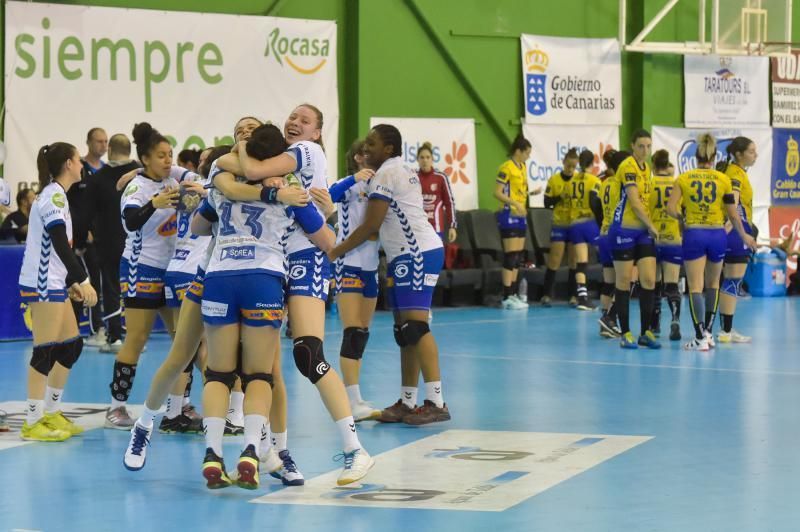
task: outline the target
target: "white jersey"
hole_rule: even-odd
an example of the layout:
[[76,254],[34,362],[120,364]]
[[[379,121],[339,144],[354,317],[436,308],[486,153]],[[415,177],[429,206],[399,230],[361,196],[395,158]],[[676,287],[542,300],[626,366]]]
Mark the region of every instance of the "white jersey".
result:
[[[186,274],[194,276],[205,257],[211,238],[210,236],[202,236],[194,235],[190,230],[191,220],[195,211],[178,211],[177,216],[177,235],[174,253],[167,267],[167,271]],[[189,181],[200,182],[204,177],[187,170],[180,178],[179,182]]]
[[255,273],[268,273],[283,277],[286,273],[284,246],[280,242],[293,222],[287,214],[285,207],[278,204],[269,205],[259,202],[230,202],[218,189],[211,189],[208,198],[208,203],[215,211],[219,220],[210,261],[206,270],[206,277]]
[[0,176],[0,205],[6,206],[6,207],[10,206],[11,202],[11,190],[7,182]]
[[443,247],[442,241],[428,221],[423,205],[422,191],[417,173],[403,163],[401,157],[394,157],[385,161],[368,184],[369,199],[375,198],[387,201],[390,206],[380,229],[380,240],[390,262],[400,255],[409,254],[413,256],[419,255],[423,252]]
[[120,209],[127,236],[123,257],[132,264],[142,264],[156,269],[166,270],[174,251],[175,247],[177,228],[177,211],[173,209],[157,209],[142,228],[134,231],[129,231],[124,223],[124,212],[126,208],[138,208],[148,203],[153,197],[164,189],[170,187],[177,187],[178,183],[173,174],[181,175],[177,172],[171,172],[170,176],[159,182],[139,174],[128,184],[122,196]]
[[[298,163],[294,172],[304,189],[317,188],[327,189],[326,158],[321,146],[313,142],[305,141],[300,141],[291,145],[286,152],[292,155]],[[318,249],[297,225],[289,237],[287,243],[287,254],[292,254],[310,249]],[[314,205],[320,214],[324,218],[323,213]]]
[[[339,229],[337,234],[336,243],[338,244],[345,240],[355,229],[363,223],[365,217],[368,200],[368,182],[358,181],[349,189],[345,192],[344,197],[340,203],[338,221]],[[367,240],[337,260],[337,264],[366,271],[373,271],[378,269],[379,259],[378,240],[373,241]]]
[[27,236],[22,268],[20,273],[19,284],[26,287],[35,288],[40,295],[45,295],[49,289],[65,289],[66,283],[67,269],[53,248],[48,229],[59,224],[65,224],[67,237],[71,244],[72,236],[72,225],[69,205],[65,191],[59,183],[52,182],[41,191],[35,201],[30,212]]

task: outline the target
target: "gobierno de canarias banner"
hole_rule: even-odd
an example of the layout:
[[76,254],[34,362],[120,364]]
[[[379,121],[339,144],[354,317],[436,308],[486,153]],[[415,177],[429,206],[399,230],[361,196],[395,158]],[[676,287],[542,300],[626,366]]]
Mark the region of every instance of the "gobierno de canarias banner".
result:
[[3,172],[15,193],[19,186],[36,184],[36,153],[42,145],[64,140],[77,146],[82,155],[86,153],[86,132],[93,127],[103,127],[110,136],[118,132],[129,135],[135,123],[147,121],[173,141],[175,151],[231,143],[236,119],[251,115],[282,127],[292,109],[303,102],[317,106],[324,115],[323,139],[327,154],[329,176],[336,177],[339,119],[336,55],[336,22],[329,21],[45,4],[12,1],[5,5],[5,142],[9,153]]

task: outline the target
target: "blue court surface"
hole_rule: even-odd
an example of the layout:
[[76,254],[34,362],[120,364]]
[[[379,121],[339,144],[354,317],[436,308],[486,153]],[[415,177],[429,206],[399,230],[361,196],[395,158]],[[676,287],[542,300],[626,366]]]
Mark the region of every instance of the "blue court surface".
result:
[[[800,372],[799,345],[800,298],[743,300],[734,326],[755,339],[751,346],[721,346],[707,355],[682,351],[676,342],[659,351],[621,351],[616,342],[598,337],[597,313],[581,313],[564,306],[519,312],[482,308],[436,310],[432,329],[440,345],[445,396],[454,420],[417,428],[368,422],[360,426],[361,441],[378,462],[362,485],[349,489],[335,488],[339,437],[314,388],[294,370],[288,341],[284,341],[284,368],[289,389],[289,446],[308,482],[304,488],[286,488],[264,475],[259,490],[206,490],[200,470],[204,449],[203,437],[154,434],[146,468],[134,474],[121,466],[129,433],[98,428],[60,444],[19,444],[16,433],[0,437],[0,470],[4,471],[0,500],[0,530],[84,531],[163,530],[359,530],[734,531],[800,530],[800,459],[796,445],[800,437]],[[399,396],[399,357],[388,312],[377,314],[364,361],[362,388],[364,397],[383,407]],[[110,401],[108,386],[114,357],[87,349],[75,368],[64,399],[86,427],[102,424],[102,404]],[[30,343],[0,343],[0,408],[16,413],[25,397],[24,378],[31,350]],[[138,368],[131,404],[140,408],[152,375],[170,345],[166,336],[153,338]],[[329,317],[326,353],[335,366],[341,335],[336,316]],[[235,464],[243,440],[231,437],[224,446],[228,465]],[[684,304],[683,331],[689,333],[688,310]],[[200,386],[195,384],[192,402],[199,404]]]

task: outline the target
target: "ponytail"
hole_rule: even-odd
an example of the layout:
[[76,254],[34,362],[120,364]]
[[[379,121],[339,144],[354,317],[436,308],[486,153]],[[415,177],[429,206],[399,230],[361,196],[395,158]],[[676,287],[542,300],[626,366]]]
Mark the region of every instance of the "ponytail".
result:
[[40,191],[50,184],[51,181],[61,173],[66,162],[74,156],[77,150],[73,145],[62,142],[56,142],[52,144],[43,146],[39,150],[37,157],[38,181]]

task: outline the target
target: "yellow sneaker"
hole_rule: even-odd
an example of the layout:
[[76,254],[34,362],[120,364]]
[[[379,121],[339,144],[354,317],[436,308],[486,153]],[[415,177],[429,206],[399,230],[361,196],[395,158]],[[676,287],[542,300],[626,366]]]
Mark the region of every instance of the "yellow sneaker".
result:
[[45,413],[44,417],[49,425],[54,428],[68,432],[72,436],[76,436],[81,434],[84,432],[84,428],[76,424],[68,418],[60,411],[49,413]]
[[31,426],[25,421],[21,430],[21,436],[23,440],[29,441],[52,442],[59,442],[67,440],[71,436],[70,432],[55,428],[49,424],[47,418],[43,417]]

